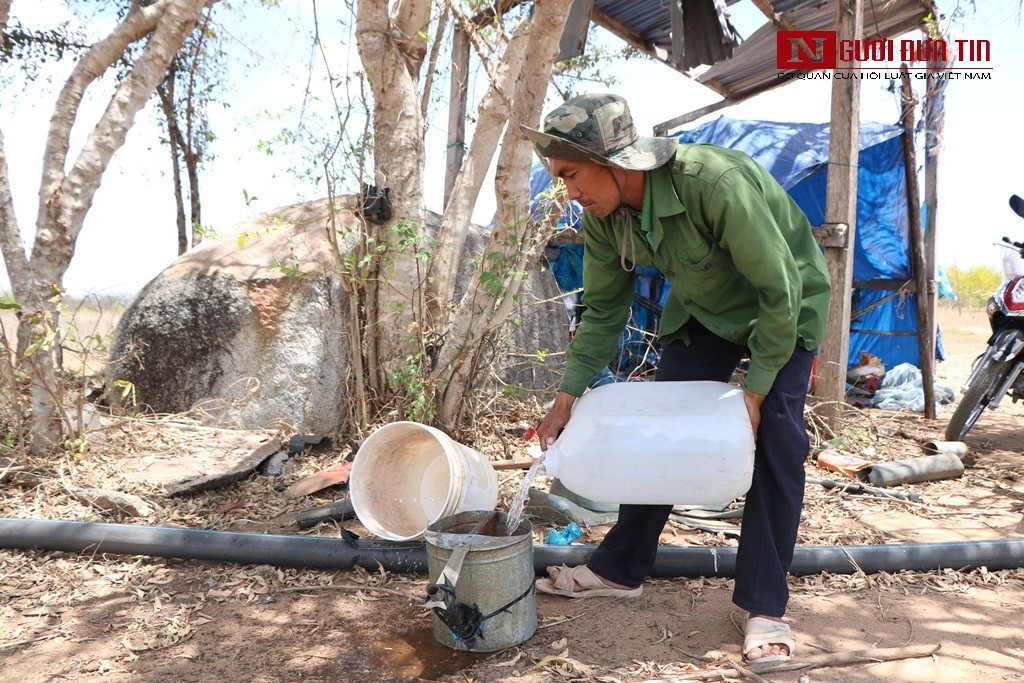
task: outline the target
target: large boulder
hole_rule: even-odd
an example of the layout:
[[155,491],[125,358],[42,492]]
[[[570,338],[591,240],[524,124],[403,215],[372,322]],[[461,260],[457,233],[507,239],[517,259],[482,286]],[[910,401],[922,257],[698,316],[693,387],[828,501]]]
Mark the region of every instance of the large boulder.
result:
[[[341,426],[348,368],[348,342],[345,320],[349,309],[328,236],[329,211],[326,199],[281,208],[240,224],[221,239],[206,242],[181,257],[143,288],[123,315],[116,330],[108,370],[108,385],[121,378],[132,383],[139,403],[161,414],[200,410],[210,424],[247,428],[285,427],[309,433],[332,433]],[[562,366],[562,351],[567,335],[567,314],[551,273],[538,263],[526,281],[515,317],[519,324],[510,326],[497,375],[519,390],[548,392],[558,380]],[[459,290],[463,290],[472,276],[471,255],[479,255],[488,236],[485,228],[473,226],[460,267]],[[336,227],[356,228],[359,220],[349,209],[335,213]],[[431,214],[427,227],[436,231],[438,217]]]

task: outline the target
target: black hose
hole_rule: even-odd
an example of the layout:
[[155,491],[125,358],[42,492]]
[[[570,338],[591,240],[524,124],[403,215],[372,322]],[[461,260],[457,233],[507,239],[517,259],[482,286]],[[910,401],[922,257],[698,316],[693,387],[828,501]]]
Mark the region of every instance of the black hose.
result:
[[[800,546],[796,548],[789,574],[798,576],[822,573],[851,574],[861,570],[867,574],[905,570],[922,571],[945,569],[969,570],[984,566],[993,571],[1024,567],[1024,539],[1015,540],[855,546]],[[655,577],[735,577],[736,547],[659,547],[651,575]],[[547,565],[576,565],[587,561],[596,546],[571,546],[567,547],[535,546],[535,567],[540,574]]]
[[324,569],[350,569],[355,566],[376,570],[378,561],[389,571],[419,573],[427,572],[426,552],[423,542],[357,541],[312,536],[276,535],[104,523],[23,519],[0,519],[0,548],[31,548],[72,552],[109,553],[230,562],[245,564],[266,564]]
[[[22,519],[0,519],[0,548],[52,550],[72,552],[109,553],[325,569],[350,569],[356,566],[376,570],[378,561],[387,571],[403,573],[425,573],[428,565],[424,542],[354,541],[309,536],[273,535],[103,523]],[[1024,539],[870,546],[797,546],[790,573],[799,576],[827,572],[840,574],[930,570],[945,569],[969,570],[985,566],[991,571],[1024,567]],[[736,549],[723,547],[659,547],[652,577],[734,577]],[[596,546],[559,546],[534,545],[534,566],[539,575],[547,565],[573,565],[586,563]]]

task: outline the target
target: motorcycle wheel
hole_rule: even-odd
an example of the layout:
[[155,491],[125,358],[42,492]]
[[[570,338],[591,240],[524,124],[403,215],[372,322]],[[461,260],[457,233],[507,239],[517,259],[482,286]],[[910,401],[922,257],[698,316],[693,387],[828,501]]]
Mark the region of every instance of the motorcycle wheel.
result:
[[947,441],[962,441],[990,401],[993,393],[1003,379],[1007,370],[1008,362],[998,362],[990,358],[985,360],[986,366],[981,369],[959,402],[946,428],[945,437]]

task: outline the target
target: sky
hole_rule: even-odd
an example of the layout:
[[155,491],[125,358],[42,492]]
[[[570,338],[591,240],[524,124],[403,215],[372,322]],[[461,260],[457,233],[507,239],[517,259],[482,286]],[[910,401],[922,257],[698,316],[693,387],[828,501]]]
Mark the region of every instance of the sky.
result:
[[[262,8],[236,2],[219,16],[226,26],[233,58],[225,66],[223,100],[210,109],[210,120],[218,137],[211,148],[215,156],[202,171],[203,224],[223,233],[237,222],[274,208],[327,195],[321,182],[288,171],[299,162],[297,149],[260,143],[298,125],[300,110],[323,104],[302,99],[310,57],[308,44],[295,37],[313,24],[307,0],[283,0],[279,8]],[[1024,223],[1007,208],[1012,193],[1024,195],[1024,137],[1018,127],[1024,109],[1024,33],[1019,0],[983,0],[951,29],[960,37],[992,41],[992,80],[951,82],[947,90],[946,121],[940,161],[937,249],[940,265],[1000,267],[1001,250],[992,244],[1005,235],[1024,239]],[[143,112],[107,171],[84,226],[64,285],[71,295],[134,293],[176,259],[176,228],[168,152],[160,143],[156,112],[152,101]],[[57,91],[72,66],[66,63],[50,65],[34,83],[17,83],[0,91],[0,128],[4,133],[16,213],[26,242],[33,237],[43,146]],[[718,95],[658,62],[632,60],[609,69],[619,81],[608,89],[626,97],[642,135],[655,125],[718,100]],[[796,81],[687,125],[691,127],[724,114],[733,118],[784,121],[828,122],[830,101],[830,81]],[[344,10],[344,3],[319,3],[319,24],[331,70],[336,74],[357,68],[353,37],[328,12]],[[899,116],[897,99],[878,81],[862,83],[861,110],[862,121],[895,122]],[[58,21],[68,15],[62,0],[14,0],[11,15],[27,25]],[[447,117],[442,96],[427,134],[427,168],[444,168]],[[87,96],[81,123],[74,129],[72,149],[78,147],[109,98],[110,89]],[[765,19],[749,0],[729,8],[741,35],[749,36]],[[428,209],[441,208],[443,173],[426,173]],[[473,216],[478,223],[488,223],[495,207],[488,179]],[[470,98],[481,96],[487,77],[477,72],[471,81]],[[8,289],[6,274],[0,264],[0,290]],[[956,3],[939,1],[940,10],[949,13]],[[599,30],[591,39],[616,42]],[[551,91],[545,111],[559,102]],[[434,86],[446,94],[446,80]]]

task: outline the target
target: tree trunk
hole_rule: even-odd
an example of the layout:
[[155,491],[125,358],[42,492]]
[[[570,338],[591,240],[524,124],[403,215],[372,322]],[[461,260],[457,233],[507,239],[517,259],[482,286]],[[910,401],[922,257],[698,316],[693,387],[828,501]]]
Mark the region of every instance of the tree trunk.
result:
[[[11,271],[12,284],[25,312],[21,324],[32,324],[31,338],[41,339],[47,319],[55,320],[57,311],[50,298],[61,286],[86,214],[113,154],[122,146],[135,118],[162,79],[170,63],[205,8],[217,0],[160,0],[144,8],[134,3],[124,20],[105,38],[90,48],[79,60],[58,97],[46,143],[36,235],[29,263],[22,249],[20,258],[30,264],[26,272]],[[129,45],[148,35],[146,48],[117,88],[100,120],[92,130],[70,170],[66,171],[71,132],[86,88],[123,56]],[[43,452],[59,441],[60,435],[56,420],[56,375],[53,356],[41,347],[27,359],[32,366],[33,452]],[[16,225],[5,222],[4,258],[18,265],[19,257],[7,250],[20,246],[21,238]],[[5,181],[0,201],[10,188]]]
[[364,338],[377,348],[377,371],[381,377],[380,384],[394,385],[395,373],[403,362],[421,364],[417,320],[421,319],[424,273],[417,252],[425,248],[423,173],[424,148],[423,144],[424,120],[420,109],[416,76],[422,59],[409,54],[407,47],[417,48],[429,21],[429,3],[418,1],[427,11],[414,10],[415,1],[401,2],[395,15],[407,23],[394,22],[388,17],[388,0],[360,0],[357,10],[356,33],[359,54],[374,96],[373,120],[375,133],[374,148],[375,184],[390,187],[394,219],[384,226],[365,224],[369,242],[377,256],[371,265],[366,296],[374,308]]
[[176,220],[178,244],[178,256],[183,255],[188,249],[188,236],[184,205],[180,168],[179,146],[180,134],[174,107],[174,96],[175,66],[172,65],[163,84],[157,90],[167,125],[168,133],[168,145],[171,155],[171,161],[173,188],[176,206]]
[[195,109],[194,105],[195,91],[195,74],[205,35],[205,27],[209,20],[208,12],[196,40],[194,51],[189,61],[189,78],[186,96],[186,133],[182,147],[184,155],[186,170],[189,179],[192,238],[192,248],[196,247],[202,240],[201,228],[201,209],[198,172],[201,156],[200,148],[196,141],[195,126]]
[[444,387],[439,403],[438,422],[447,430],[457,432],[465,422],[477,372],[484,359],[482,353],[509,318],[529,269],[533,267],[549,235],[543,231],[544,225],[529,217],[529,169],[532,156],[532,147],[518,129],[520,124],[535,126],[539,119],[546,89],[537,86],[548,83],[571,0],[547,0],[536,4],[524,63],[515,84],[513,113],[508,120],[495,179],[497,210],[494,228],[479,267],[453,317],[447,336],[458,343],[445,344],[438,367],[441,378],[437,385]]
[[197,156],[190,148],[185,156],[186,164],[186,169],[189,181],[190,193],[190,202],[192,237],[192,241],[191,245],[193,248],[199,245],[202,240],[202,234],[200,229],[202,225],[201,216],[201,201],[199,185],[198,165],[199,163]]
[[[434,324],[442,328],[454,294],[458,262],[465,243],[475,203],[511,112],[514,88],[519,80],[535,30],[531,22],[523,21],[513,33],[502,60],[492,72],[496,79],[491,82],[478,107],[476,129],[447,205],[431,259],[427,301]],[[521,135],[517,129],[515,135]]]
[[[416,91],[426,52],[424,38],[429,22],[429,1],[402,0],[389,18],[387,0],[363,0],[358,4],[356,31],[360,57],[374,96],[374,156],[377,184],[390,186],[396,220],[385,228],[366,223],[365,254],[381,254],[361,279],[362,326],[358,336],[365,341],[369,383],[391,381],[391,390],[411,402],[410,391],[436,406],[436,418],[444,428],[454,429],[463,423],[478,368],[489,359],[494,337],[511,314],[528,267],[535,262],[541,246],[536,222],[528,220],[528,176],[531,148],[516,127],[520,122],[536,125],[571,0],[549,0],[535,4],[533,15],[522,22],[513,33],[500,60],[492,64],[479,35],[473,36],[492,80],[477,109],[476,129],[433,244],[427,246],[423,231],[423,110]],[[472,209],[504,130],[506,135],[496,182],[499,196],[499,221],[466,296],[451,318],[456,273],[468,232]],[[418,378],[419,384],[402,386],[395,376]],[[454,5],[450,11],[469,31],[473,30]],[[429,259],[429,271],[420,265]]]

